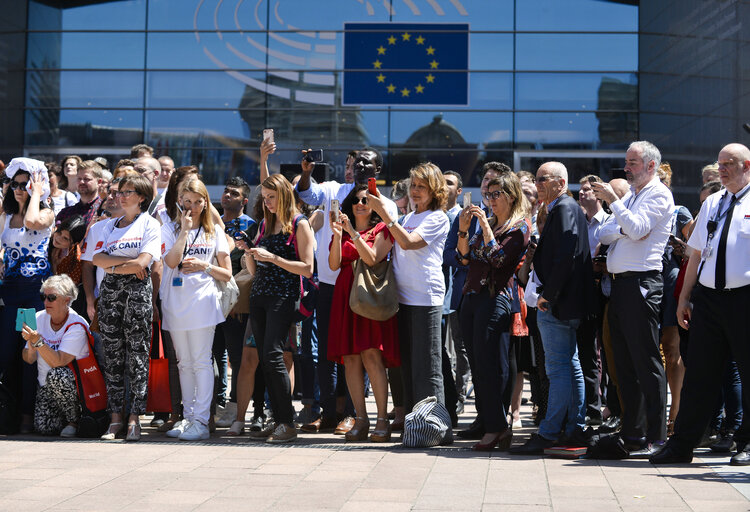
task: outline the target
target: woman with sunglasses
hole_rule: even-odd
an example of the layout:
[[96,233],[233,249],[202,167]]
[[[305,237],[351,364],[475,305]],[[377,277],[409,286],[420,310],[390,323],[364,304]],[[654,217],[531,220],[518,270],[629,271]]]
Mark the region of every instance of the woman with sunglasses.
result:
[[338,212],[331,212],[331,226],[333,234],[329,256],[329,267],[335,271],[340,269],[334,289],[331,323],[328,338],[328,359],[344,364],[347,384],[357,415],[354,426],[345,435],[347,441],[364,441],[368,436],[370,424],[366,409],[364,383],[364,370],[369,375],[377,407],[377,425],[370,438],[371,442],[389,442],[392,430],[387,417],[387,399],[388,383],[385,368],[400,366],[396,317],[383,321],[370,320],[354,313],[349,306],[349,298],[354,279],[352,263],[357,260],[362,264],[372,266],[384,260],[393,246],[393,238],[380,218],[368,204],[366,185],[356,185],[341,204],[340,222],[333,219]]
[[[506,386],[514,384],[509,382],[509,363],[512,277],[518,265],[522,260],[530,239],[531,225],[527,217],[529,206],[521,187],[520,181],[515,173],[506,172],[490,180],[484,197],[493,212],[489,219],[483,209],[476,205],[471,205],[462,211],[459,218],[457,257],[468,269],[460,311],[460,323],[468,353],[474,356],[473,375],[477,404],[483,424],[484,436],[472,449],[480,451],[490,451],[498,444],[501,449],[508,449],[512,440],[512,431],[508,424],[506,415],[509,404],[502,404]],[[479,230],[473,235],[467,234],[473,217],[477,218]]]
[[30,364],[37,363],[37,377],[39,388],[36,395],[34,421],[34,431],[44,435],[57,435],[68,438],[76,435],[80,409],[74,373],[68,366],[73,360],[87,357],[89,353],[87,322],[72,309],[71,305],[78,295],[77,285],[66,275],[59,275],[48,278],[41,284],[41,298],[44,303],[44,310],[36,313],[36,330],[24,324],[22,336],[27,342],[23,350],[23,360]]
[[32,308],[40,311],[44,306],[37,293],[43,280],[52,275],[47,253],[55,216],[53,211],[42,201],[44,180],[37,172],[33,178],[27,170],[19,169],[12,174],[6,173],[11,180],[8,191],[3,200],[3,209],[6,215],[1,239],[3,251],[4,274],[0,291],[4,304],[0,334],[0,372],[3,376],[3,381],[16,397],[20,406],[22,432],[30,432],[32,428],[37,374],[35,365],[21,363],[21,342],[20,333],[16,331],[16,316],[18,308]]
[[106,272],[100,287],[100,296],[98,306],[98,318],[104,355],[103,367],[108,396],[108,407],[112,415],[110,426],[103,436],[102,440],[113,440],[122,427],[125,392],[125,375],[127,371],[130,396],[130,411],[126,437],[126,441],[139,441],[141,432],[139,415],[146,413],[147,385],[149,369],[149,346],[151,341],[153,308],[150,269],[152,262],[161,259],[161,232],[159,222],[146,212],[153,198],[152,184],[145,178],[139,175],[123,177],[116,196],[125,215],[109,220],[102,233],[102,239],[97,242],[92,262]]

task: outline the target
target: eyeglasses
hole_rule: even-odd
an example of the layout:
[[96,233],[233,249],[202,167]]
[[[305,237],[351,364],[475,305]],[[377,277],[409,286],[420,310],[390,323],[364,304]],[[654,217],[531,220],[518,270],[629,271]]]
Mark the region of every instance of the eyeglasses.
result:
[[134,166],[134,170],[140,174],[152,173],[152,169],[145,167],[136,166],[135,168]]
[[539,183],[543,183],[550,180],[554,180],[559,179],[555,176],[548,175],[546,176],[540,176],[536,178],[536,182]]
[[40,298],[43,302],[46,301],[53,302],[57,300],[58,296],[54,294],[46,294],[42,293],[40,294]]
[[126,190],[122,191],[118,191],[114,193],[115,197],[128,197],[133,194],[136,193],[134,190]]
[[489,200],[487,201],[497,199],[503,195],[503,192],[499,191],[495,191],[491,192],[488,192],[483,194],[484,199]]
[[367,198],[366,196],[362,196],[364,197],[354,199],[352,204],[355,205],[359,204],[366,205],[368,204]]
[[26,188],[28,184],[28,181],[21,182],[13,181],[12,181],[10,185],[11,190],[21,189],[22,190]]

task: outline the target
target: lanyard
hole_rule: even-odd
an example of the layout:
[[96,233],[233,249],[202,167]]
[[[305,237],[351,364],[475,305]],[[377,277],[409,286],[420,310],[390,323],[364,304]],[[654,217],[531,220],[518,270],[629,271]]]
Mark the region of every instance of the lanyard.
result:
[[195,243],[200,234],[203,225],[199,225],[198,231],[197,231],[195,236],[194,236],[193,240],[190,244],[186,244],[183,250],[183,254],[179,264],[178,265],[178,269],[181,270],[182,266],[182,262],[187,254],[188,251]]
[[746,188],[740,195],[734,195],[727,208],[720,214],[724,202],[729,192],[725,192],[720,201],[713,218],[707,222],[708,242],[710,242],[718,226],[718,224],[728,213],[732,208],[734,204],[738,202],[743,198],[750,188]]

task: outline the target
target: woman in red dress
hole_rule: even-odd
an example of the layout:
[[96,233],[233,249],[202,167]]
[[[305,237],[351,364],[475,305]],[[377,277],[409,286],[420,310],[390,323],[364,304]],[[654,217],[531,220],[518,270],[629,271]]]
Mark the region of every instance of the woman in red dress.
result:
[[387,418],[387,380],[385,368],[400,366],[396,315],[385,321],[370,320],[356,314],[349,308],[349,298],[353,280],[352,262],[358,259],[371,266],[385,259],[393,246],[393,239],[385,225],[367,204],[367,186],[357,184],[341,204],[340,222],[334,222],[332,211],[330,220],[333,232],[329,258],[329,265],[332,270],[340,269],[334,290],[328,345],[328,359],[344,363],[347,384],[357,415],[354,426],[346,435],[347,441],[362,441],[367,439],[370,425],[366,409],[364,389],[364,369],[368,374],[372,386],[377,408],[377,425],[370,438],[371,442],[389,442],[391,433],[391,426]]

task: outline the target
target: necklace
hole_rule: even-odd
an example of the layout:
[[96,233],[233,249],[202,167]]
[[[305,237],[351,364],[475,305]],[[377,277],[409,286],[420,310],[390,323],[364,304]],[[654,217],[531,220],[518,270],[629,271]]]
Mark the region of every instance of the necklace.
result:
[[64,326],[69,316],[69,311],[64,318],[61,323],[55,322],[50,317],[50,324],[53,330],[57,331]]

